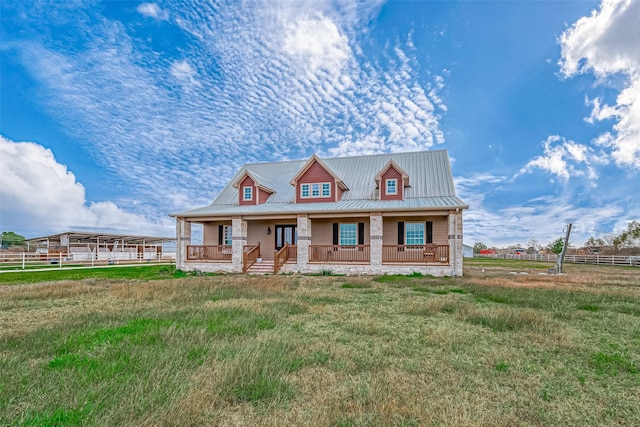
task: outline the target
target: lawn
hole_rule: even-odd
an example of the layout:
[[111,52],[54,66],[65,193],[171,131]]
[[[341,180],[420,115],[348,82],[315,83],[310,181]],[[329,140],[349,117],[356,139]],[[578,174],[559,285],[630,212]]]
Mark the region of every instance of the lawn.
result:
[[19,285],[0,285],[0,425],[318,425],[322,426],[417,425],[640,425],[640,269],[566,265],[564,276],[542,276],[538,263],[496,264],[467,262],[464,278],[311,276],[192,276],[175,278],[170,270],[162,279],[108,277]]

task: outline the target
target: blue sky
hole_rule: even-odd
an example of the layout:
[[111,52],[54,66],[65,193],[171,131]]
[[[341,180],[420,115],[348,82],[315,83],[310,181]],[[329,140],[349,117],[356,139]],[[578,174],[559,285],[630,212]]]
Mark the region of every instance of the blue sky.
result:
[[0,229],[32,237],[74,229],[161,235],[174,235],[174,221],[167,214],[209,204],[243,163],[308,158],[315,152],[323,157],[447,148],[451,158],[458,194],[471,207],[465,214],[465,242],[492,245],[526,244],[532,237],[544,245],[560,235],[567,222],[574,222],[573,243],[579,247],[588,237],[620,232],[629,220],[640,220],[640,1],[625,0],[577,1],[282,1],[52,2],[2,1],[0,54]]

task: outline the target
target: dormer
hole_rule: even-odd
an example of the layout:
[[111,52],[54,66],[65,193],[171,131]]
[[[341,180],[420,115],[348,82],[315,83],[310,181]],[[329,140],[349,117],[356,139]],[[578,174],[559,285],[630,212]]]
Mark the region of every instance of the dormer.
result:
[[404,188],[409,186],[409,177],[406,171],[391,159],[386,164],[375,177],[376,184],[379,191],[379,196],[380,200],[404,200]]
[[266,202],[270,195],[274,193],[273,186],[269,181],[246,169],[240,176],[240,178],[234,182],[233,187],[238,189],[238,205],[258,205]]
[[340,178],[315,154],[314,154],[293,178],[289,183],[296,188],[296,203],[336,202],[340,200],[343,192],[349,189]]

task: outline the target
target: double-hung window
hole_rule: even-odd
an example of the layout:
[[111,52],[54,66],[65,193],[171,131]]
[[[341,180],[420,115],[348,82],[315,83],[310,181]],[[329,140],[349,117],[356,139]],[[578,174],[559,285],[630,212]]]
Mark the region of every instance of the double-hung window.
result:
[[248,201],[253,200],[253,187],[249,186],[245,186],[244,188],[243,186],[243,199],[244,201]]
[[339,244],[342,246],[353,246],[357,245],[357,223],[340,223],[339,226],[340,231],[339,238]]
[[323,183],[322,186],[322,197],[330,197],[331,195],[331,188],[330,183]]
[[397,193],[397,179],[386,179],[386,194],[389,195],[396,195]]
[[421,222],[415,223],[408,222],[405,226],[406,228],[406,234],[405,245],[424,245],[425,241],[424,238],[425,224]]
[[319,197],[320,195],[320,184],[314,184],[316,183],[312,184],[311,185],[311,197]]
[[300,184],[300,198],[310,198],[331,197],[331,183],[311,183],[309,184]]

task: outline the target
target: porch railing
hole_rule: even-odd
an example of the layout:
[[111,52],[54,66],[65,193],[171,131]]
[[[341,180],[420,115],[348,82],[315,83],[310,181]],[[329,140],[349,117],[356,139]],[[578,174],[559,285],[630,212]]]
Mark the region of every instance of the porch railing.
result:
[[383,245],[382,262],[385,263],[436,263],[449,264],[449,245],[444,245],[428,244],[426,245]]
[[362,262],[369,262],[370,258],[370,245],[354,245],[350,246],[332,245],[310,245],[309,250],[310,250],[309,259],[310,262],[332,262],[339,263]]
[[260,242],[256,245],[245,245],[243,248],[243,273],[246,273],[251,266],[256,263],[257,259],[261,257],[260,250]]
[[274,258],[274,274],[277,274],[281,267],[289,260],[297,260],[297,246],[295,245],[285,244],[285,246],[275,253]]
[[187,245],[187,261],[194,261],[208,260],[217,261],[227,261],[231,262],[232,258],[232,247],[229,245]]

